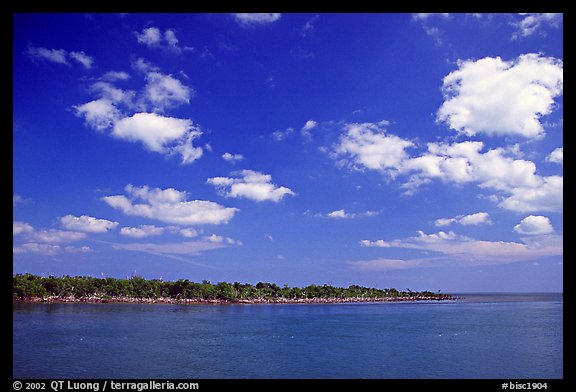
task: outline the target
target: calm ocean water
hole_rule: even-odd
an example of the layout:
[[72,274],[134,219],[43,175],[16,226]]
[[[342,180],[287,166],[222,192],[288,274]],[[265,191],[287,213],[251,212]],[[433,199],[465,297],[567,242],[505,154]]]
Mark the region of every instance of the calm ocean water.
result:
[[13,308],[13,378],[179,378],[192,379],[213,378],[347,378],[403,379],[426,378],[511,378],[550,379],[563,377],[563,294],[470,294],[464,300],[439,302],[301,305],[148,305],[126,304],[15,304]]

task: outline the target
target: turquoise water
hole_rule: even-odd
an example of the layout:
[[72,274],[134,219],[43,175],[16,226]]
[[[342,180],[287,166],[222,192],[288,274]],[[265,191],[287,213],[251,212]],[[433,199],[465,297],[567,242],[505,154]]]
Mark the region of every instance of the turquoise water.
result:
[[385,379],[478,378],[547,379],[563,377],[563,300],[561,294],[507,295],[474,294],[457,301],[398,303],[288,305],[150,305],[128,304],[15,304],[13,308],[13,378],[163,378],[205,379],[250,378],[362,378]]

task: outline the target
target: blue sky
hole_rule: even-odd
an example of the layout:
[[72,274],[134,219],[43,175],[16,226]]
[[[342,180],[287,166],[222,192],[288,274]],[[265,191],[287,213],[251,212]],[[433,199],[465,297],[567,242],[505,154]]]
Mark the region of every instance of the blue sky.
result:
[[563,291],[563,16],[557,14],[44,14],[13,15],[13,272],[46,275],[78,275],[247,282],[265,281],[300,286],[311,284],[359,285],[453,292],[488,291]]

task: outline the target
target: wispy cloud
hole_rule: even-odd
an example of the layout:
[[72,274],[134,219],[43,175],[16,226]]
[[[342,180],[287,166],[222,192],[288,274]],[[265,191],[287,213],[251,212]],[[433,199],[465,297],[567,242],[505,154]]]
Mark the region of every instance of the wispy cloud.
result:
[[339,210],[336,210],[326,214],[325,217],[336,219],[352,219],[364,217],[373,217],[378,215],[381,213],[378,211],[368,211],[355,213],[351,212],[347,212],[344,208]]
[[544,27],[555,28],[559,28],[563,21],[563,14],[559,13],[522,13],[518,14],[521,19],[517,22],[513,22],[513,24],[517,29],[513,36],[513,39],[525,38],[537,33],[545,34]]
[[28,46],[27,53],[32,60],[41,61],[46,61],[59,64],[70,66],[72,65],[70,61],[80,64],[86,69],[91,69],[94,63],[94,58],[85,54],[83,51],[73,51],[69,52],[63,49],[50,49],[42,47]]
[[427,234],[419,230],[417,236],[404,239],[390,241],[380,240],[373,241],[367,240],[360,241],[360,246],[367,247],[410,249],[422,252],[422,257],[403,258],[380,258],[367,260],[351,261],[347,263],[351,268],[366,270],[380,270],[421,267],[444,266],[450,265],[467,266],[502,264],[534,260],[544,257],[563,255],[563,237],[558,235],[538,235],[522,238],[522,242],[488,241],[475,239],[455,234],[453,231]]

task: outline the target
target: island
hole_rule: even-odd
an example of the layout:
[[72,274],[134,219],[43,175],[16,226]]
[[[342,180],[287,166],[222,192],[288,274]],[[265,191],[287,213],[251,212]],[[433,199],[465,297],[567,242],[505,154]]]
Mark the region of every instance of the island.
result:
[[286,285],[280,288],[277,284],[259,282],[255,285],[236,282],[232,283],[222,282],[214,284],[206,280],[201,283],[192,282],[187,279],[181,279],[177,281],[164,281],[160,279],[148,280],[138,276],[125,279],[80,276],[44,277],[31,274],[15,274],[13,278],[13,302],[34,302],[139,303],[202,304],[321,303],[386,302],[409,301],[430,301],[453,300],[458,298],[449,294],[426,291],[399,291],[393,288],[381,289],[352,285],[347,288],[312,284],[305,287],[290,287]]

